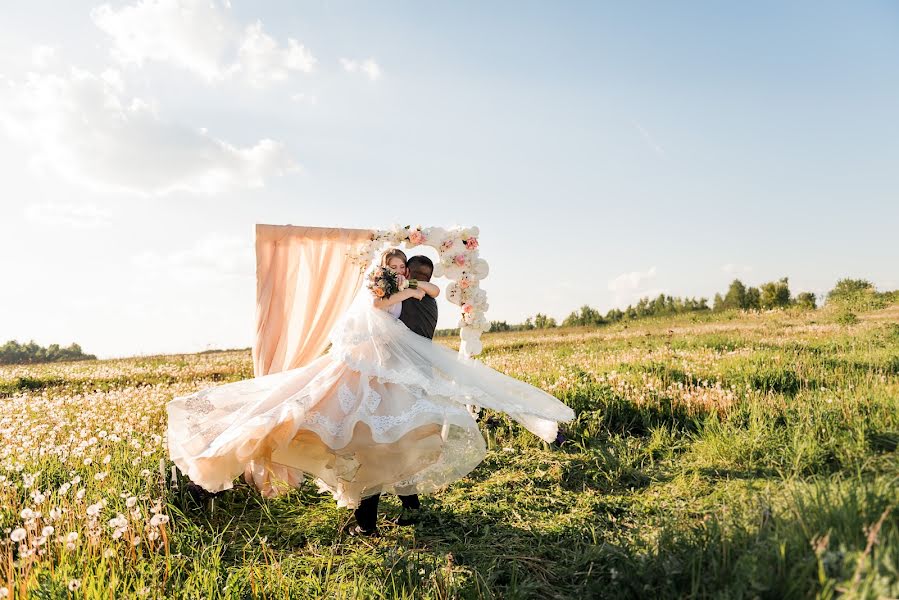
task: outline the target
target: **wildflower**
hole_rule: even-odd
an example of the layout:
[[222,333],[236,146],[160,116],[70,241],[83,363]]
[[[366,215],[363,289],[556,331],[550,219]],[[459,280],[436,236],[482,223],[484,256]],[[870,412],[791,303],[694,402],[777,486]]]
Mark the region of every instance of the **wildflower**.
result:
[[13,542],[20,542],[24,540],[26,536],[26,529],[19,527],[12,531],[10,538]]
[[155,514],[150,521],[150,525],[154,527],[158,527],[159,525],[167,523],[169,519],[168,515],[160,514]]

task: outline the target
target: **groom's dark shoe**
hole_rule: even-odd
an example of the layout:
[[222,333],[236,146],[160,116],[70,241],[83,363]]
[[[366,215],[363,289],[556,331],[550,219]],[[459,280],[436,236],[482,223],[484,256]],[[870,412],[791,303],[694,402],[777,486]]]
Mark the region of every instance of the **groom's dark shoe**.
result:
[[344,530],[349,535],[355,537],[379,537],[380,533],[377,527],[369,528],[365,528],[357,523],[353,523]]
[[405,526],[412,525],[419,522],[420,518],[420,501],[417,495],[413,494],[414,495],[399,495],[402,505],[402,511],[396,523],[401,526]]
[[420,521],[421,508],[410,508],[404,507],[397,521],[397,525],[404,526],[414,525]]

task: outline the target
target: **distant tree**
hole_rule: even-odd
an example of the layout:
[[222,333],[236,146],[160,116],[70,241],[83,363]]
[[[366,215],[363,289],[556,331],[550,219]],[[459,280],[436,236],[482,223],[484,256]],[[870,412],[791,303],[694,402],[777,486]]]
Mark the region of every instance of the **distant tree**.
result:
[[826,298],[828,303],[833,303],[842,305],[853,310],[868,310],[882,308],[891,303],[899,301],[899,290],[879,292],[871,282],[863,279],[855,279],[845,278],[838,281],[833,289],[829,291]]
[[583,305],[579,311],[573,311],[563,322],[563,326],[594,326],[606,323],[600,312],[587,305]]
[[817,307],[815,294],[810,292],[802,292],[796,296],[795,301],[795,305],[805,309],[814,309]]
[[760,286],[760,305],[762,309],[782,308],[788,306],[791,300],[787,276],[775,282],[768,282]]
[[745,301],[743,308],[749,310],[760,310],[761,306],[761,299],[760,290],[755,287],[750,287],[746,290]]
[[496,332],[509,331],[513,328],[505,321],[491,321],[490,323],[489,332]]
[[827,293],[827,301],[838,300],[851,300],[863,295],[875,293],[877,288],[870,281],[863,279],[858,279],[845,278],[838,280],[834,288]]
[[557,326],[556,320],[553,318],[541,313],[537,313],[534,319],[534,326],[538,329],[553,328]]
[[625,315],[625,313],[619,309],[613,308],[608,311],[605,317],[605,320],[612,323],[617,322],[623,319]]
[[716,293],[713,299],[713,311],[720,311],[725,309],[723,296],[720,293]]
[[742,309],[746,308],[746,289],[744,284],[739,279],[735,279],[730,285],[729,288],[724,297],[723,304],[723,309]]

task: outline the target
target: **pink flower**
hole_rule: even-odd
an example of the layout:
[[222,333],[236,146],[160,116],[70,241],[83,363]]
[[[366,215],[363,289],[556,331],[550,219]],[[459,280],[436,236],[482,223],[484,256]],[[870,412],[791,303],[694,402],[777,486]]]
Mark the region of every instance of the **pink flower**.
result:
[[461,289],[465,289],[469,287],[470,283],[470,281],[466,278],[462,278],[459,282],[459,286]]
[[463,254],[459,254],[454,257],[454,262],[459,266],[464,266],[465,264],[465,257]]
[[470,237],[465,241],[465,245],[467,249],[472,250],[478,248],[478,242],[477,238],[474,237]]
[[414,231],[409,234],[409,239],[412,244],[419,245],[424,243],[426,238],[419,229]]
[[473,305],[466,303],[467,304],[463,304],[462,309],[464,313],[468,314],[472,313],[474,309]]

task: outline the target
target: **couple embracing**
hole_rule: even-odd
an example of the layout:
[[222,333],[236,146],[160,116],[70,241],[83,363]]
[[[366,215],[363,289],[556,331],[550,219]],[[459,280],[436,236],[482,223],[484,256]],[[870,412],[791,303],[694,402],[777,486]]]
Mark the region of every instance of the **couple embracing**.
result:
[[377,535],[377,508],[381,493],[394,493],[400,497],[404,510],[397,523],[405,525],[418,521],[419,495],[435,492],[470,473],[485,457],[487,444],[467,407],[472,404],[505,413],[545,441],[555,441],[559,422],[575,417],[570,407],[542,390],[491,369],[476,359],[466,358],[432,340],[436,328],[438,287],[430,282],[434,264],[425,256],[406,257],[399,249],[388,249],[368,278],[368,292],[360,289],[353,303],[329,334],[331,346],[323,356],[299,368],[204,389],[168,402],[167,444],[172,461],[196,484],[212,493],[231,488],[238,475],[268,497],[286,493],[310,478],[342,506],[354,509],[356,522],[347,529],[350,534]]

